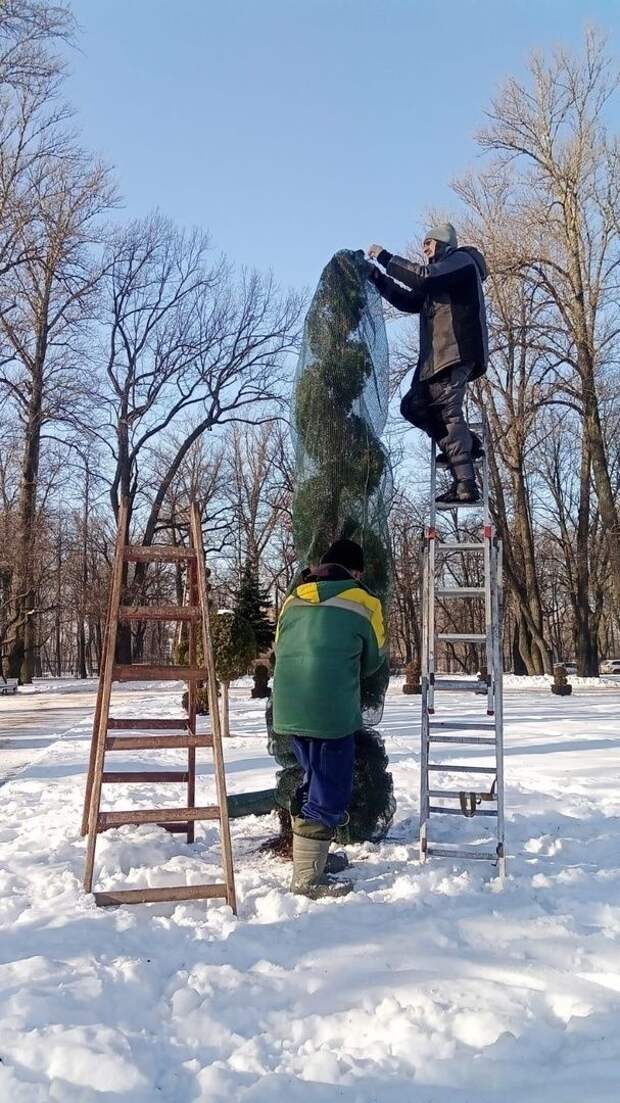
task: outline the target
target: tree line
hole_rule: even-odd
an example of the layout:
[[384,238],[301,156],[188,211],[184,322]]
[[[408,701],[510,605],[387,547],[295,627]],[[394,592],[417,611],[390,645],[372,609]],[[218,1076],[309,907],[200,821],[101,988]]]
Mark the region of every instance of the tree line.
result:
[[[296,570],[290,517],[295,464],[287,425],[287,400],[305,302],[299,293],[281,290],[269,274],[237,270],[225,256],[216,254],[204,229],[185,230],[155,211],[128,223],[121,218],[118,188],[108,167],[82,147],[64,97],[65,58],[76,33],[70,8],[37,0],[4,0],[0,6],[0,642],[4,673],[28,682],[36,673],[89,675],[98,672],[116,519],[121,497],[129,499],[132,543],[186,542],[188,501],[198,500],[219,606],[232,609],[243,579],[252,572],[276,615]],[[489,419],[494,515],[505,546],[505,666],[527,674],[550,671],[553,661],[575,657],[581,674],[596,674],[600,657],[620,654],[619,429],[620,146],[606,122],[618,79],[601,36],[589,31],[579,55],[534,56],[524,81],[509,79],[491,105],[477,141],[485,155],[480,171],[456,182],[461,238],[479,246],[487,256],[491,368],[474,397]],[[397,487],[389,511],[394,577],[390,640],[396,663],[417,658],[420,638],[419,564],[428,487],[411,476],[411,433],[393,452]],[[166,604],[183,599],[181,570],[138,563],[124,579],[129,597]],[[166,626],[137,623],[121,632],[119,646],[125,662],[170,654],[177,643]],[[416,350],[395,335],[392,346],[395,384]],[[480,656],[462,649],[445,655],[450,667],[470,669]],[[475,610],[445,609],[446,624],[464,629]]]

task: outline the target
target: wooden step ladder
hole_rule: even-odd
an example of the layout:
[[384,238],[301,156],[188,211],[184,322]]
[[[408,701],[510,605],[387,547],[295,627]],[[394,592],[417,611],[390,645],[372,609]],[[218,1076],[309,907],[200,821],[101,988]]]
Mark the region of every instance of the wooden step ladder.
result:
[[[121,502],[111,582],[82,823],[82,835],[88,835],[84,883],[85,892],[92,892],[97,834],[120,825],[154,823],[172,832],[184,832],[192,844],[196,821],[219,821],[224,875],[224,882],[150,889],[114,890],[93,893],[98,906],[138,903],[224,898],[236,915],[236,901],[221,729],[207,596],[207,572],[199,511],[194,502],[190,510],[190,546],[184,549],[173,545],[133,546],[127,545],[128,503]],[[188,665],[117,664],[115,656],[119,621],[150,621],[187,621],[189,641]],[[188,684],[188,715],[179,719],[110,717],[110,709],[113,681],[183,680]],[[187,605],[158,607],[149,606],[131,607],[120,604],[126,563],[140,561],[154,563],[185,562],[188,570]],[[100,809],[103,784],[124,784],[143,781],[187,785],[187,801],[183,807],[104,812]],[[106,770],[106,755],[117,751],[173,749],[187,750],[187,768],[181,771],[118,772]],[[195,806],[196,748],[213,748],[217,805]],[[196,734],[197,691],[200,682],[207,682],[212,734]],[[197,665],[197,629],[202,626],[204,666]],[[120,733],[137,731],[149,732],[144,735]]]

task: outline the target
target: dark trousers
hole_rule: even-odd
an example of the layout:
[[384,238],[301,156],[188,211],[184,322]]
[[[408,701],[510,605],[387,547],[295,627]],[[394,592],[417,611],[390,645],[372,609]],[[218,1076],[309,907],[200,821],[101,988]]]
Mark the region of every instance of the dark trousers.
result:
[[303,819],[317,821],[332,829],[346,822],[346,814],[352,795],[355,736],[352,734],[338,739],[328,739],[292,737],[291,742],[297,760],[304,771],[304,780],[296,795],[296,804]]
[[473,480],[475,476],[471,458],[472,436],[465,420],[462,407],[467,383],[471,372],[471,364],[461,364],[448,369],[429,381],[413,380],[412,386],[401,401],[401,414],[411,424],[425,431],[445,453],[455,478],[459,480]]

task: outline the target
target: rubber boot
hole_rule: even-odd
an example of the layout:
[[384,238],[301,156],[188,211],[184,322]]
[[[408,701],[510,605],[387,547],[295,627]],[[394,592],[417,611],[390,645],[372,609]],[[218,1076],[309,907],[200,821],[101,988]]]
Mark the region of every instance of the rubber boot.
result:
[[455,479],[449,489],[444,493],[437,496],[435,500],[437,504],[445,506],[449,505],[472,504],[480,501],[480,494],[475,480],[457,480]]
[[294,894],[305,895],[314,900],[326,897],[337,897],[347,895],[353,887],[351,881],[338,881],[331,878],[325,871],[330,843],[330,839],[313,838],[295,833],[293,837],[293,875],[290,888]]

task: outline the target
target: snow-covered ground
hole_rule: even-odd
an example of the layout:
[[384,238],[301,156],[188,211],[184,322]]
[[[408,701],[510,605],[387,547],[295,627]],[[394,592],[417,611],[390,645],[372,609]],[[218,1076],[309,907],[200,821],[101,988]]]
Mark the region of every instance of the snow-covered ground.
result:
[[[419,698],[405,696],[393,685],[382,727],[386,736],[399,806],[393,829],[384,844],[350,847],[356,890],[349,898],[314,903],[288,894],[289,867],[256,851],[275,825],[268,818],[233,822],[239,917],[217,902],[100,909],[81,890],[85,847],[79,829],[90,727],[88,714],[0,789],[0,1103],[192,1103],[525,1103],[618,1103],[620,1094],[620,692],[612,687],[579,686],[571,699],[510,687],[505,696],[509,877],[502,888],[489,866],[434,860],[422,868],[417,861]],[[208,824],[194,849],[156,827],[123,828],[100,837],[97,850],[97,886],[180,883],[219,877],[218,829]],[[274,765],[266,753],[262,709],[241,686],[233,692],[233,732],[226,751],[229,791],[265,788],[271,783]],[[158,685],[150,694],[122,691],[115,696],[117,714],[175,714],[178,689]],[[155,786],[110,786],[107,807],[155,804]],[[201,752],[200,799],[213,796],[209,752]],[[449,709],[473,713],[484,705],[480,698],[450,695]],[[153,755],[118,754],[115,767],[156,766]],[[438,838],[481,828],[450,817]],[[444,760],[485,761],[479,749],[444,752]],[[178,752],[162,752],[156,765],[179,762]],[[181,795],[167,786],[164,803],[176,804]],[[7,713],[0,708],[1,735],[7,735]]]

